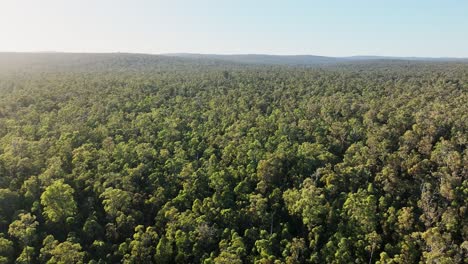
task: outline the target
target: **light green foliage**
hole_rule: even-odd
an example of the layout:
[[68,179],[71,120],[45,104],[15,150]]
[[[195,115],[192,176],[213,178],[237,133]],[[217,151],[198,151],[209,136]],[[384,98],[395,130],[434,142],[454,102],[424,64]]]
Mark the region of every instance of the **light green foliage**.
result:
[[11,263],[13,257],[14,251],[13,242],[5,238],[1,235],[0,236],[0,263],[3,264]]
[[360,188],[357,193],[350,193],[347,198],[343,206],[343,214],[350,220],[349,227],[354,228],[361,232],[364,232],[364,234],[370,233],[375,230],[376,226],[376,220],[377,204],[373,195],[369,194],[365,191]]
[[100,196],[103,200],[104,209],[109,216],[113,218],[125,213],[129,208],[131,202],[131,198],[129,193],[123,190],[111,188],[107,188]]
[[69,264],[67,263],[79,264],[84,263],[83,261],[85,254],[82,250],[81,244],[66,241],[58,244],[55,248],[50,251],[52,258],[46,262],[49,264]]
[[234,263],[238,264],[243,263],[242,259],[246,256],[246,251],[245,246],[242,239],[237,233],[233,231],[231,235],[230,239],[221,240],[219,244],[220,252],[219,256],[214,259],[214,263]]
[[165,236],[162,236],[157,245],[156,249],[155,260],[159,263],[165,264],[167,263],[171,263],[171,259],[173,258],[173,249],[172,242],[168,240]]
[[25,246],[22,251],[20,255],[16,258],[15,263],[22,264],[29,264],[34,263],[34,259],[33,257],[35,250],[34,248],[29,246]]
[[309,178],[304,180],[303,184],[301,189],[292,189],[285,191],[283,197],[289,212],[292,214],[295,214],[301,216],[303,223],[311,230],[316,226],[324,222],[324,217],[327,209],[325,205],[326,201],[321,189],[316,187],[312,179]]
[[21,213],[18,220],[16,220],[9,225],[8,234],[13,237],[17,238],[23,246],[27,246],[31,244],[35,240],[36,236],[36,229],[39,223],[36,220],[35,216],[28,213],[27,214]]
[[44,213],[45,217],[52,222],[64,222],[67,218],[75,215],[77,210],[77,206],[73,196],[74,190],[67,184],[62,181],[64,180],[57,180],[51,185],[47,187],[41,196],[41,203],[44,208]]
[[84,263],[85,252],[83,252],[80,244],[68,240],[61,243],[55,239],[51,234],[45,238],[43,242],[43,246],[40,251],[41,254],[40,257],[41,262],[51,264],[66,264],[71,263],[76,264],[80,264]]
[[154,259],[155,252],[158,239],[158,235],[152,227],[148,227],[145,231],[144,226],[140,225],[135,228],[135,234],[133,235],[133,239],[129,244],[129,252],[124,258],[124,263],[153,263]]

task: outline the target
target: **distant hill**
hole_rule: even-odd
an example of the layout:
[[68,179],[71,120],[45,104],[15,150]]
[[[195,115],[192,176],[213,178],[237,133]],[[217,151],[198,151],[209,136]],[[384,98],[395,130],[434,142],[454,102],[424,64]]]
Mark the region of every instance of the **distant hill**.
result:
[[218,67],[224,65],[277,65],[300,66],[330,66],[342,64],[347,64],[360,63],[358,64],[375,63],[384,64],[391,63],[412,62],[416,63],[425,62],[445,62],[468,63],[468,58],[435,58],[401,57],[363,56],[341,57],[331,57],[308,55],[275,55],[253,54],[228,55],[180,53],[155,55],[149,54],[119,53],[66,53],[54,52],[32,53],[14,53],[0,52],[0,71],[23,70],[44,71],[48,70],[57,71],[67,71],[71,70],[76,71],[148,71],[177,69],[182,66],[191,68],[201,66]]
[[207,59],[227,61],[239,63],[258,64],[267,64],[290,65],[301,65],[324,64],[337,63],[343,60],[342,59],[333,57],[318,56],[312,55],[277,55],[255,54],[224,55],[212,54],[203,54],[181,53],[177,53],[173,54],[163,54],[169,56],[185,58],[200,59]]
[[138,71],[153,72],[175,70],[200,67],[201,66],[206,67],[219,68],[224,65],[225,66],[235,64],[235,62],[206,58],[189,58],[174,56],[146,54],[126,53],[62,53],[58,52],[52,53],[14,53],[0,52],[0,72],[23,71],[41,72],[45,71],[62,72],[72,71],[75,72],[127,72]]
[[468,62],[468,58],[442,58],[420,57],[402,57],[380,56],[360,56],[338,57],[333,57],[309,55],[277,55],[255,54],[222,55],[214,54],[175,53],[168,54],[163,54],[163,55],[182,58],[202,59],[221,60],[239,63],[258,64],[298,65],[307,65],[328,64],[345,63],[349,62],[376,61],[388,60],[411,61],[445,62]]
[[468,62],[468,58],[464,58],[444,57],[405,57],[385,56],[352,56],[348,57],[342,57],[342,59],[351,60],[349,61],[364,60],[395,60],[414,61],[421,61],[442,62]]
[[171,65],[190,64],[190,60],[184,58],[163,56],[159,55],[119,53],[47,53],[0,53],[0,70],[51,70],[64,71],[71,70],[78,71],[82,70],[89,71],[102,71],[129,70],[127,69],[138,70],[148,70],[162,67],[167,68]]

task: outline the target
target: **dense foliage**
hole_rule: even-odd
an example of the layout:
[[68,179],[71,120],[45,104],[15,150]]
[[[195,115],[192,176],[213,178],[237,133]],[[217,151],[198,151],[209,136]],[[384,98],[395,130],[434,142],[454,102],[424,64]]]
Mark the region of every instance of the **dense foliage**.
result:
[[88,65],[67,69],[16,69],[0,72],[0,263],[265,263],[466,263],[468,259],[467,205],[468,201],[468,64],[388,62],[315,68],[183,63],[165,59],[160,62],[150,60],[151,68],[139,63],[140,70],[96,66],[90,71]]

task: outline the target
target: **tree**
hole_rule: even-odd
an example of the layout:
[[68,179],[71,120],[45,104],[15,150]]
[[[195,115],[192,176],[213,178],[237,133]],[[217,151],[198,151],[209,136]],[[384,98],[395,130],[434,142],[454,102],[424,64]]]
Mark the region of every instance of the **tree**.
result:
[[2,225],[8,225],[9,221],[13,217],[13,213],[19,208],[19,202],[20,202],[18,194],[8,189],[0,189],[0,227],[2,227]]
[[151,227],[147,227],[146,231],[142,225],[138,225],[135,229],[135,232],[133,236],[133,240],[129,244],[130,254],[125,256],[124,263],[152,263],[155,254],[156,246],[158,239],[158,235],[155,230]]
[[72,187],[61,180],[57,180],[51,185],[47,187],[41,196],[41,203],[44,207],[44,216],[49,220],[54,223],[63,222],[69,217],[75,216],[77,210],[77,206],[75,201],[73,197],[74,191]]
[[[369,253],[368,257],[363,256],[360,254],[355,254],[363,260],[368,259],[371,264],[375,251],[379,248],[381,241],[380,235],[376,232],[377,220],[376,214],[377,210],[376,202],[374,196],[366,191],[359,189],[357,193],[349,193],[347,198],[343,206],[342,216],[349,221],[346,227],[346,231],[350,233],[350,240],[355,241],[354,246],[359,250],[363,249]],[[369,188],[372,192],[372,187],[370,184]]]
[[220,254],[214,259],[214,263],[226,263],[224,264],[233,263],[243,263],[243,259],[246,254],[245,246],[241,237],[234,231],[232,231],[230,239],[222,240],[219,242]]
[[377,210],[375,198],[372,194],[368,194],[367,192],[360,188],[357,193],[349,193],[347,198],[343,206],[343,215],[350,220],[349,228],[357,230],[357,234],[366,234],[375,231],[377,222],[376,221],[376,212]]
[[289,213],[293,215],[299,216],[308,231],[309,247],[312,250],[316,250],[316,246],[318,242],[322,228],[320,227],[326,220],[327,209],[325,196],[322,189],[315,186],[315,184],[311,178],[304,179],[301,189],[289,189],[283,193],[283,198]]
[[170,263],[173,258],[173,244],[170,240],[165,237],[167,236],[162,236],[157,245],[156,250],[155,258],[156,262],[164,264],[166,263]]
[[14,251],[13,242],[3,237],[3,234],[0,234],[0,264],[6,264],[11,263],[13,259]]
[[40,251],[40,259],[41,263],[56,264],[66,264],[71,263],[76,264],[80,264],[84,263],[85,254],[82,250],[81,245],[72,241],[73,239],[69,237],[67,240],[61,243],[55,239],[52,235],[48,235],[43,241],[43,246]]
[[36,228],[39,224],[36,220],[35,216],[28,213],[22,213],[18,215],[19,219],[11,223],[9,227],[8,234],[13,237],[17,238],[24,247],[30,245],[34,242],[37,235]]
[[84,263],[85,254],[82,250],[81,245],[77,243],[73,243],[69,241],[62,242],[64,243],[59,243],[55,248],[50,251],[51,257],[47,263],[50,264],[66,264],[71,263],[76,264],[80,264]]
[[286,264],[297,264],[306,262],[305,255],[307,251],[307,247],[306,247],[304,238],[293,238],[291,242],[287,244],[286,248],[283,252],[283,257],[284,255]]
[[435,227],[428,230],[421,235],[425,243],[426,249],[423,253],[423,260],[427,263],[445,263],[449,264],[454,263],[463,263],[462,257],[463,258],[457,245],[449,242],[454,240],[451,238],[450,234],[446,233],[445,234],[440,232],[439,228]]
[[29,246],[25,246],[22,251],[20,255],[16,258],[15,263],[22,264],[29,264],[34,263],[33,256],[35,252],[34,248]]
[[104,199],[103,200],[104,209],[108,215],[112,218],[116,218],[120,215],[124,214],[130,210],[131,201],[131,197],[129,193],[125,191],[120,189],[116,189],[109,187],[99,196]]
[[22,253],[20,255],[16,260],[17,263],[33,263],[33,257],[35,250],[31,245],[33,244],[37,237],[36,228],[39,224],[36,220],[35,216],[28,213],[22,213],[18,215],[20,219],[16,220],[10,224],[8,231],[9,235],[18,239],[23,249]]
[[290,214],[297,215],[301,216],[303,222],[310,231],[316,226],[324,222],[324,215],[327,209],[325,204],[326,202],[325,197],[321,189],[316,187],[312,179],[308,178],[304,180],[301,189],[290,189],[284,192],[283,197],[288,210]]

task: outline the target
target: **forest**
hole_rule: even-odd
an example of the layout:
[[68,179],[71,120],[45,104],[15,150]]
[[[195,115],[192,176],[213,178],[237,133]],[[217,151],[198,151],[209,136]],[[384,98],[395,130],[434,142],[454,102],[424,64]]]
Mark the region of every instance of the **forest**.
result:
[[381,60],[308,66],[244,64],[213,59],[134,55],[40,55],[0,54],[0,263],[204,263],[263,263],[379,263],[468,263],[468,63]]

